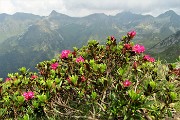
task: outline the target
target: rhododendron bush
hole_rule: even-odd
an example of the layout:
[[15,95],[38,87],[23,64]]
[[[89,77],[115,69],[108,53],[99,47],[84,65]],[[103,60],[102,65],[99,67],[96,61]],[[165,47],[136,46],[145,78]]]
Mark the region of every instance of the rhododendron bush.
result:
[[138,44],[133,44],[132,39],[136,36],[136,31],[131,31],[127,33],[127,35],[122,37],[122,39],[118,41],[112,36],[107,39],[106,45],[101,45],[95,40],[89,41],[87,46],[84,46],[80,49],[76,48],[72,51],[64,49],[57,59],[53,59],[50,61],[45,61],[41,62],[37,65],[38,73],[31,72],[24,67],[20,68],[18,73],[9,74],[5,82],[1,82],[0,87],[0,119],[6,119],[10,118],[21,119],[74,119],[120,119],[161,119],[167,116],[172,117],[173,103],[177,101],[177,93],[180,73],[180,69],[176,69],[173,64],[168,66],[164,65],[159,61],[150,56],[145,54],[145,46]]

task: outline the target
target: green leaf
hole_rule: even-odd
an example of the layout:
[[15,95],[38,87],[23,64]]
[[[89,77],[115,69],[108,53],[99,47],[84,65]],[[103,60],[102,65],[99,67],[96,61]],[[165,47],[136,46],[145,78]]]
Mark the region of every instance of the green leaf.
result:
[[95,63],[92,67],[92,68],[94,71],[98,71],[99,66],[96,64]]
[[156,83],[154,81],[150,81],[150,83],[149,83],[153,90],[154,89],[156,88]]
[[78,76],[76,75],[72,75],[70,78],[70,79],[74,85],[76,85],[78,80]]
[[19,68],[19,70],[21,73],[22,74],[26,74],[27,70],[25,67],[21,67],[23,68]]
[[83,75],[83,67],[80,67],[79,71],[81,75],[82,73]]
[[91,40],[88,42],[88,46],[93,47],[93,46],[96,47],[99,43],[98,44],[97,40]]
[[106,64],[100,64],[100,69],[101,73],[105,72],[106,68],[107,68]]
[[32,103],[35,108],[38,108],[39,104],[37,101],[33,101]]
[[172,113],[168,108],[167,111],[168,117],[171,117],[172,119]]
[[78,48],[77,47],[73,47],[74,51],[78,51]]
[[62,81],[60,78],[55,78],[55,83],[58,84]]
[[96,99],[97,95],[97,93],[96,92],[92,92],[91,95],[92,99]]
[[134,90],[129,90],[128,93],[131,99],[134,100],[136,100],[141,96],[134,91]]
[[95,63],[95,62],[92,58],[89,62],[90,66],[92,67]]
[[18,79],[14,81],[14,85],[17,86],[21,81],[22,80]]
[[177,93],[173,92],[170,92],[170,96],[172,100],[175,100],[177,97]]
[[123,68],[120,68],[118,69],[118,73],[121,77],[125,72],[125,70]]
[[54,81],[52,80],[47,80],[46,82],[48,87],[51,88]]
[[79,97],[83,97],[84,93],[83,91],[78,91],[78,93]]
[[29,120],[29,115],[27,114],[23,116],[23,120]]
[[39,101],[41,102],[45,102],[47,100],[47,96],[43,94],[41,95],[37,95]]
[[46,85],[46,82],[44,80],[40,80],[39,83],[42,85]]
[[17,96],[17,99],[18,103],[22,104],[23,103],[25,99],[24,100],[24,96]]
[[142,108],[146,108],[149,109],[150,107],[149,106],[155,103],[154,102],[153,100],[149,101],[148,101],[141,106]]

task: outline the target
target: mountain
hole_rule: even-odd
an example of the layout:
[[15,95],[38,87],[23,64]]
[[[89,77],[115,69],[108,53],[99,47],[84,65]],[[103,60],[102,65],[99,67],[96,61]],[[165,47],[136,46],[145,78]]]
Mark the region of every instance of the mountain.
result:
[[17,13],[12,15],[4,14],[0,14],[0,25],[4,29],[0,29],[0,69],[0,76],[5,77],[7,73],[17,71],[17,68],[24,66],[33,69],[36,64],[41,61],[50,59],[55,56],[59,53],[64,49],[71,49],[75,46],[80,47],[86,44],[89,39],[95,39],[104,44],[108,35],[114,35],[117,39],[132,29],[136,30],[137,34],[136,38],[134,40],[135,43],[140,43],[145,45],[147,49],[150,48],[164,39],[180,30],[180,22],[180,16],[172,11],[168,11],[156,17],[148,15],[144,15],[136,14],[129,12],[125,12],[119,13],[114,16],[109,16],[102,13],[97,13],[83,17],[71,17],[67,15],[52,11],[49,16],[44,16],[44,17],[31,14],[21,13]]
[[29,26],[35,23],[35,21],[36,21],[42,18],[41,16],[30,14],[24,13],[20,13],[18,12],[12,15],[4,14],[6,13],[0,14],[0,43],[1,43],[5,40],[11,37],[21,34],[26,31]]
[[156,55],[156,58],[161,58],[162,60],[162,58],[169,62],[176,62],[176,60],[180,55],[180,31],[178,31],[174,34],[173,34],[161,41],[157,44],[152,47],[149,51],[151,54],[152,52],[155,57]]

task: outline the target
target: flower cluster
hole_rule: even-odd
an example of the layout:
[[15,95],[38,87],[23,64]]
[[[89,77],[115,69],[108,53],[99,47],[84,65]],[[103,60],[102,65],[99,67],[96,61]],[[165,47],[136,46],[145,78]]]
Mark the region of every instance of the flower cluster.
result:
[[31,78],[33,80],[39,77],[36,75],[32,75]]
[[84,62],[84,58],[81,56],[77,58],[76,57],[76,62],[79,63],[80,62]]
[[136,45],[132,47],[132,51],[134,51],[134,52],[139,54],[144,52],[145,51],[145,47],[141,45],[137,44]]
[[154,58],[149,56],[150,55],[144,55],[143,60],[151,62],[155,62],[155,59]]
[[69,50],[63,50],[60,57],[62,59],[67,59],[69,54],[72,52]]
[[30,99],[34,98],[34,92],[30,91],[28,92],[24,92],[23,95],[26,101],[30,100]]
[[111,41],[115,41],[115,37],[113,36],[110,37]]
[[56,70],[59,64],[58,63],[58,62],[51,64],[51,69]]
[[124,47],[127,49],[125,50],[130,50],[132,48],[131,44],[124,44]]
[[123,83],[124,88],[125,87],[128,87],[132,84],[131,81],[127,80],[126,79]]
[[69,76],[66,80],[69,82],[67,83],[71,83],[71,80]]
[[131,31],[126,34],[131,38],[133,38],[136,34],[136,32],[135,31]]
[[11,80],[11,78],[6,78],[5,82],[6,80],[6,82]]

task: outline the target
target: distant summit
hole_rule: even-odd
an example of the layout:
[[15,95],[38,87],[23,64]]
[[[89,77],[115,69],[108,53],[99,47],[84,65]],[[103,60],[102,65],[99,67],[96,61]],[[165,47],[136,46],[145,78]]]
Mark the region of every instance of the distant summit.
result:
[[70,16],[60,13],[56,12],[58,11],[53,10],[49,15],[49,17],[70,17]]
[[60,14],[54,10],[50,13],[49,17],[50,16],[54,16]]
[[167,17],[178,16],[178,14],[177,14],[172,10],[168,10],[170,11],[166,11],[165,13],[159,15],[158,17]]

